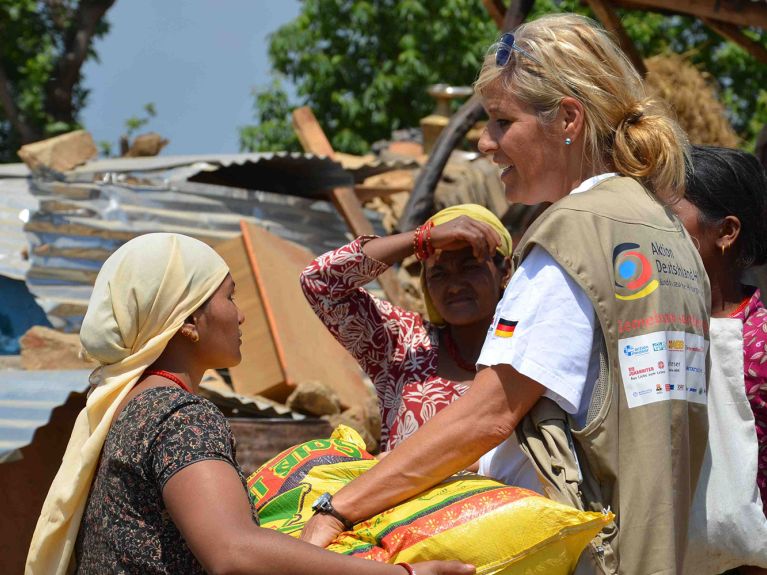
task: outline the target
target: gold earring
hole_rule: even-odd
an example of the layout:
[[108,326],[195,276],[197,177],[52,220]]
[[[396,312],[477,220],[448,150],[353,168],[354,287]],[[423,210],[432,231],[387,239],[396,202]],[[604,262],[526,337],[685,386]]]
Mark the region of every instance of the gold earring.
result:
[[185,326],[181,330],[182,335],[189,338],[193,343],[197,343],[199,340],[199,335],[195,329],[190,327]]
[[721,249],[722,256],[724,256],[726,251],[727,247],[726,245],[722,244]]

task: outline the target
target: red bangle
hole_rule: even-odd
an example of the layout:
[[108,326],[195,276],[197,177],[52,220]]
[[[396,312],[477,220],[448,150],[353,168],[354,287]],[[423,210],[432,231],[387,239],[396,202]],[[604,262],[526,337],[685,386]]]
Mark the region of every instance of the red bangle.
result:
[[402,562],[398,563],[395,564],[398,566],[400,566],[404,568],[408,574],[409,575],[416,575],[415,569],[408,563]]
[[433,255],[435,251],[431,243],[431,228],[434,227],[434,223],[430,221],[416,228],[414,235],[414,253],[417,260],[424,261]]
[[434,226],[433,220],[427,223],[426,234],[427,232],[426,242],[425,240],[426,248],[427,258],[434,254],[434,249],[431,243],[431,231]]

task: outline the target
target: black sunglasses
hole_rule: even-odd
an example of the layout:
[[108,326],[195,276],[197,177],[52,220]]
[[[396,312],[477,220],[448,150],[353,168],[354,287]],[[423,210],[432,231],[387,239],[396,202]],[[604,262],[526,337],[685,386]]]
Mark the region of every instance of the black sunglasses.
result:
[[519,53],[540,65],[543,65],[539,60],[523,49],[515,44],[515,38],[513,33],[504,33],[498,43],[495,56],[496,60],[496,65],[499,67],[503,67],[507,65],[510,59],[512,51],[515,51]]

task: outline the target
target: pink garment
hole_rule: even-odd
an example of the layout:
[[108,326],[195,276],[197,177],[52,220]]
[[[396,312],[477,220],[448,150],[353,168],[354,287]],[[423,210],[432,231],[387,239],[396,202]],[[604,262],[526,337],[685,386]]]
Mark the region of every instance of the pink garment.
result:
[[363,287],[384,272],[389,266],[365,255],[361,247],[373,237],[361,237],[346,245],[322,255],[307,266],[300,279],[305,296],[317,315],[333,335],[355,358],[371,379],[376,389],[382,418],[381,450],[391,450],[442,409],[466,392],[467,385],[436,376],[438,357],[438,329],[419,315],[402,309],[369,294]]
[[744,374],[746,393],[755,417],[757,439],[759,447],[757,481],[760,491],[765,513],[767,516],[767,351],[764,346],[767,341],[767,312],[760,298],[760,291],[756,290],[745,306],[733,313],[731,317],[742,320],[744,324],[743,330],[744,342]]

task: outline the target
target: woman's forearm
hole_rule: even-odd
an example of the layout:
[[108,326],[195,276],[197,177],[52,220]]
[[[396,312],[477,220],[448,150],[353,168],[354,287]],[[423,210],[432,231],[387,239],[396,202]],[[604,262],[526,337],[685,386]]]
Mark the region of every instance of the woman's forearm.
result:
[[333,499],[334,508],[350,521],[356,522],[366,519],[419,493],[472,464],[482,455],[510,436],[517,424],[544,392],[543,386],[520,374],[509,366],[495,366],[481,371],[473,384],[464,396],[440,412],[372,469],[336,493]]
[[406,232],[389,236],[375,238],[365,243],[362,250],[368,257],[391,266],[414,253],[413,246],[414,232]]
[[270,575],[274,574],[287,575],[341,575],[345,574],[364,575],[406,575],[405,569],[399,566],[356,558],[330,552],[271,530],[254,526],[232,543],[226,555],[229,559],[220,568],[221,572],[229,574]]

